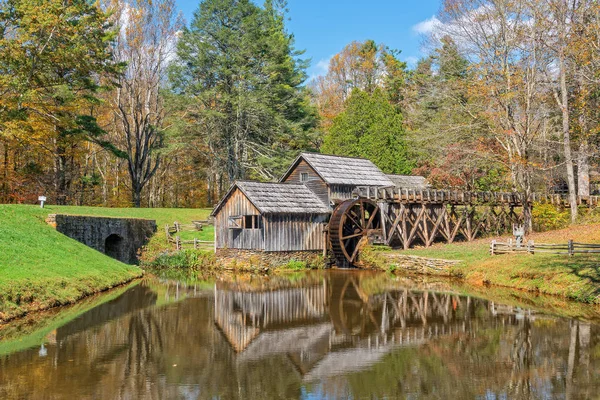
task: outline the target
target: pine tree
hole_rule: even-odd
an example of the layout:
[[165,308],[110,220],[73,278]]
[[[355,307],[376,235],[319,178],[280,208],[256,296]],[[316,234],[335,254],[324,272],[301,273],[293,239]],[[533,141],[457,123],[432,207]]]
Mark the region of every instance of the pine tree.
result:
[[293,37],[285,31],[282,5],[267,1],[262,8],[247,0],[208,0],[201,3],[189,28],[184,31],[178,45],[178,59],[171,76],[174,92],[187,99],[185,113],[194,122],[187,130],[188,139],[203,143],[213,174],[224,176],[226,181],[249,177],[272,179],[277,177],[297,149],[306,147],[316,124],[316,112],[309,104],[307,94],[301,85],[306,78],[306,64],[298,59],[301,53],[294,50]]
[[390,103],[382,89],[377,88],[370,94],[362,90],[354,89],[345,105],[345,110],[336,117],[326,135],[321,149],[323,153],[365,158],[371,160],[386,173],[406,174],[411,172],[414,166],[409,159],[405,138],[402,115],[398,109]]

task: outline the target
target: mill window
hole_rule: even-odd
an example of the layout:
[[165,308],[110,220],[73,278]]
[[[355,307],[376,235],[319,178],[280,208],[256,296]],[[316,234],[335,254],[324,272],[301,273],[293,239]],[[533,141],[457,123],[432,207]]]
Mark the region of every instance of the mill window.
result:
[[243,217],[244,221],[244,229],[259,229],[260,227],[260,215],[246,215]]
[[305,172],[301,172],[303,173],[300,173],[300,181],[303,182],[307,182],[309,179],[309,174]]

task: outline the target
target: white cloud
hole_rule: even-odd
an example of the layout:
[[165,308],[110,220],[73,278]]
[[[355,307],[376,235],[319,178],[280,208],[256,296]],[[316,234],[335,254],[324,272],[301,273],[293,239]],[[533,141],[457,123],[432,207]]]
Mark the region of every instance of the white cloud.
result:
[[406,57],[405,61],[408,65],[410,68],[415,67],[419,59],[417,57],[413,56],[409,56],[407,57]]
[[308,81],[313,81],[319,77],[319,76],[323,76],[327,74],[329,66],[330,61],[333,56],[334,55],[322,59],[317,62],[312,70],[308,79]]
[[316,75],[325,75],[328,71],[330,61],[333,56],[331,56],[327,58],[324,58],[318,61],[315,66],[316,72],[315,70]]
[[426,35],[431,33],[443,23],[435,16],[432,17],[420,22],[416,24],[412,27],[412,31],[418,34]]

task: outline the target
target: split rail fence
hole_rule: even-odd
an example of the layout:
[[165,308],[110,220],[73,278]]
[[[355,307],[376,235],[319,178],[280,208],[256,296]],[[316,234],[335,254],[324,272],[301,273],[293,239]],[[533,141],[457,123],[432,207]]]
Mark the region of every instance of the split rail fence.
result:
[[493,240],[490,246],[490,255],[517,253],[528,253],[530,254],[541,253],[562,254],[572,256],[575,254],[600,254],[600,244],[591,244],[575,242],[571,240],[564,244],[560,243],[556,244],[540,243],[534,243],[534,241],[529,241],[526,243],[518,244],[510,240],[507,242],[500,242]]
[[210,251],[214,250],[214,241],[206,241],[195,238],[188,240],[181,240],[179,233],[183,231],[202,231],[204,227],[211,224],[207,219],[202,221],[194,221],[190,224],[180,224],[176,220],[172,226],[168,224],[165,225],[165,231],[167,242],[175,245],[176,250],[181,250],[186,246],[190,246],[190,248]]

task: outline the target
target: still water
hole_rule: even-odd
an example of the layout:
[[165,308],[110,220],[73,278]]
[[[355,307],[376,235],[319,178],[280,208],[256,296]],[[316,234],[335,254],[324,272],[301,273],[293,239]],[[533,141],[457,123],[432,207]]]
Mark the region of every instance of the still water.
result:
[[554,308],[580,314],[576,320],[546,313],[532,300],[532,307],[523,306],[523,299],[503,303],[490,299],[499,295],[459,295],[467,291],[450,287],[418,284],[380,274],[334,271],[275,277],[246,277],[193,284],[147,279],[71,308],[50,312],[0,328],[0,399],[393,399],[397,398],[454,399],[600,399],[600,326],[596,308],[572,309],[555,304]]

